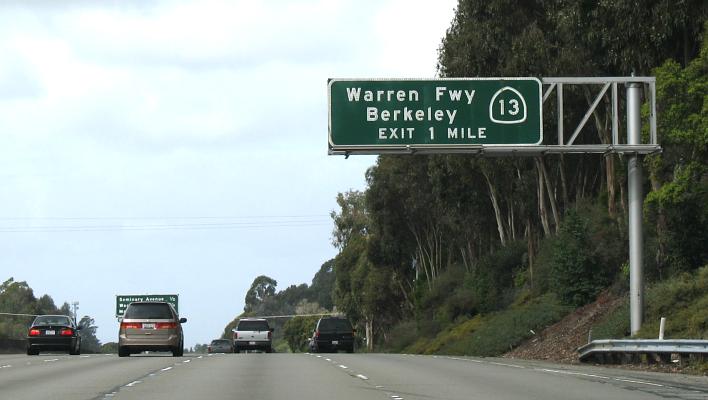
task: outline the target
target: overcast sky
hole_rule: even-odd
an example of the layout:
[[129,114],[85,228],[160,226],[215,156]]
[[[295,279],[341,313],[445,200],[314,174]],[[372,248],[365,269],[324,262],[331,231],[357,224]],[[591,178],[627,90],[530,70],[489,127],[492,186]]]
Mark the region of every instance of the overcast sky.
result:
[[185,344],[206,343],[220,335],[225,325],[243,310],[245,293],[256,276],[264,274],[277,280],[279,291],[292,284],[309,283],[320,265],[337,254],[331,243],[331,211],[336,209],[336,193],[365,187],[364,171],[376,160],[370,156],[327,156],[327,78],[433,78],[436,74],[437,50],[454,14],[456,0],[417,0],[109,1],[3,0],[0,4],[0,278],[28,282],[37,297],[47,293],[58,303],[79,301],[79,314],[94,317],[102,343],[117,341],[118,324],[115,317],[115,294],[179,293],[181,315],[187,318]]

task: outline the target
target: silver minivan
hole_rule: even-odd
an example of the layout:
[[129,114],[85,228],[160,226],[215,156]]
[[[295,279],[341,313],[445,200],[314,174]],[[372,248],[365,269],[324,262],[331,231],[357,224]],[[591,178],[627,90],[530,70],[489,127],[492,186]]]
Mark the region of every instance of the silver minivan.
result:
[[120,324],[118,345],[119,349],[118,354],[120,358],[144,351],[170,351],[175,357],[183,355],[184,338],[181,324],[186,322],[187,318],[180,318],[172,305],[166,302],[133,302],[128,305],[126,309]]

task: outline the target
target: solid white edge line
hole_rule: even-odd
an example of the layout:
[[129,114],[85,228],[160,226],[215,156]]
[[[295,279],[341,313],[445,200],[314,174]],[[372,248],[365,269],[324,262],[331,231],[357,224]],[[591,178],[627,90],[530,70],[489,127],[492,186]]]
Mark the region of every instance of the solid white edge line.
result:
[[364,375],[360,374],[357,374],[356,376],[361,379],[364,380],[368,380],[369,378]]
[[169,366],[171,367],[166,367],[160,370],[163,371],[167,371],[172,369],[174,367]]
[[348,369],[348,367],[344,365],[339,365],[340,368],[344,369]]
[[628,379],[617,378],[613,378],[614,380],[619,381],[632,383],[648,385],[660,387],[664,387],[664,385],[648,382],[643,381],[639,381]]
[[611,377],[592,374],[589,374],[571,371],[566,371],[546,369],[536,369],[540,371],[570,375],[575,375],[582,376],[591,377],[609,380],[613,380],[617,381],[647,385],[660,387],[664,387],[665,385],[650,382],[628,379],[621,377]]
[[502,366],[512,367],[517,368],[524,369],[527,367],[517,365],[501,363],[497,362],[489,362],[492,364]]

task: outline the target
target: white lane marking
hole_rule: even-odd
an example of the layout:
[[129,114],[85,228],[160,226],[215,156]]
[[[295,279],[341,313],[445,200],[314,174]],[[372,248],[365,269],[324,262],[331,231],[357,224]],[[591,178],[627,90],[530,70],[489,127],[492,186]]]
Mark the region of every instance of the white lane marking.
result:
[[326,361],[331,362],[332,360],[328,358],[325,358]]
[[619,381],[632,383],[648,385],[660,387],[663,387],[664,385],[648,382],[643,381],[639,381],[635,380],[618,378],[614,378],[614,380]]
[[361,374],[357,374],[359,375],[355,375],[359,378],[363,380],[367,380],[370,379],[366,376]]
[[525,368],[526,367],[517,365],[501,363],[497,362],[489,362],[492,364],[502,366],[512,367],[516,368],[525,369]]
[[136,385],[142,382],[139,380],[135,380],[137,381],[134,381],[124,386],[129,387],[131,387]]
[[610,379],[610,377],[603,376],[599,375],[589,374],[577,372],[569,371],[556,370],[546,369],[535,369],[544,372],[557,373],[562,374],[573,375],[577,375],[591,377],[603,379]]
[[204,357],[202,356],[198,356],[197,359],[201,359]]
[[317,358],[322,358],[322,356],[320,355],[316,355]]
[[384,388],[384,386],[380,385],[376,385],[375,388],[380,389]]
[[167,371],[172,369],[174,367],[168,367],[161,369],[161,371]]
[[348,369],[348,367],[344,365],[339,365],[340,368],[344,369]]
[[60,360],[58,359],[46,359],[42,361],[46,362],[54,362]]
[[90,358],[90,356],[88,355],[81,355],[80,358]]
[[190,360],[187,360],[183,361],[183,363],[188,363],[192,361]]
[[591,377],[595,378],[625,382],[639,384],[661,387],[664,387],[664,385],[651,382],[628,379],[621,377],[610,377],[599,375],[582,373],[578,372],[568,371],[555,370],[545,369],[537,369],[537,370],[545,372],[564,374],[571,375],[575,375]]
[[0,366],[0,368],[10,368],[13,366],[11,365],[4,365]]

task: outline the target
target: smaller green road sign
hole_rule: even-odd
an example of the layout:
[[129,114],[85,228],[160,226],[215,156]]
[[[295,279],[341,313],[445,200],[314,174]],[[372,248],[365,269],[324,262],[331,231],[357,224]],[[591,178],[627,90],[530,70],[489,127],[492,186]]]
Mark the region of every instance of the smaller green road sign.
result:
[[331,151],[369,151],[414,148],[455,148],[489,146],[524,146],[537,145],[542,142],[542,117],[541,82],[536,78],[460,78],[456,79],[413,80],[402,79],[380,80],[331,79],[328,85],[329,93],[329,147]]
[[175,309],[179,314],[178,303],[178,295],[174,294],[167,295],[116,295],[116,317],[121,319],[123,315],[128,304],[133,302],[144,301],[161,301],[170,303]]

